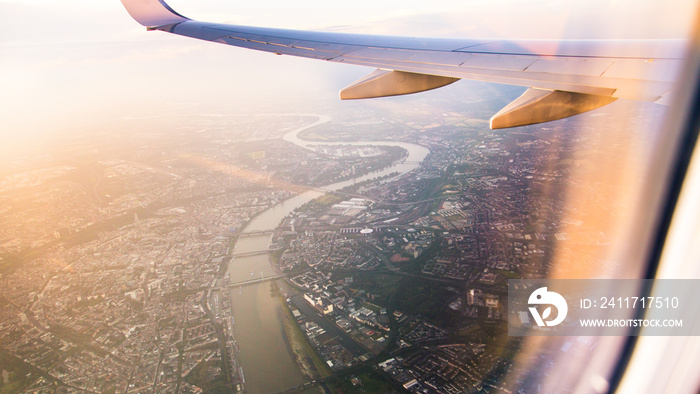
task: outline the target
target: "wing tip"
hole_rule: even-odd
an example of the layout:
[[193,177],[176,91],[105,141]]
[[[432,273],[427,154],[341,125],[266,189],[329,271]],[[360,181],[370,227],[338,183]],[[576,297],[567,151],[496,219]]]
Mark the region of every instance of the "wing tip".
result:
[[174,10],[163,0],[120,0],[132,18],[142,25],[148,27],[164,26],[182,22],[189,19]]

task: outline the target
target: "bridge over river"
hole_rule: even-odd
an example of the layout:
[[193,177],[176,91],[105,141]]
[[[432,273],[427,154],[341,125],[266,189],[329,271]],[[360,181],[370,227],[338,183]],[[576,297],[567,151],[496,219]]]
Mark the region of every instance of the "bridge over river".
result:
[[267,254],[275,250],[276,249],[264,249],[266,250],[261,250],[248,252],[238,253],[234,253],[230,256],[234,258],[239,257],[243,257],[260,255]]
[[252,231],[244,232],[238,235],[239,238],[246,237],[262,235],[268,235],[274,233],[274,230],[259,230],[255,231]]
[[274,275],[266,277],[263,276],[249,279],[250,280],[244,280],[229,284],[228,287],[231,288],[235,288],[264,282],[269,281],[275,280],[281,278],[286,277],[286,274],[277,274],[279,275]]

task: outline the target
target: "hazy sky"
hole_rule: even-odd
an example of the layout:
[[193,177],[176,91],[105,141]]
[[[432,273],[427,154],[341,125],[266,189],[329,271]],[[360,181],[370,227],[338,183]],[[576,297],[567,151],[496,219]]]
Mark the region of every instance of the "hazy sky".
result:
[[[0,116],[2,123],[0,138],[5,148],[18,139],[40,139],[50,134],[105,125],[123,116],[164,113],[175,106],[185,105],[193,112],[223,111],[232,106],[263,99],[300,101],[311,95],[337,101],[337,90],[373,70],[356,66],[340,65],[238,49],[157,32],[148,32],[129,17],[119,0],[0,0]],[[436,36],[545,38],[558,37],[581,38],[667,38],[684,36],[689,24],[690,7],[685,0],[663,1],[613,1],[591,0],[541,1],[355,0],[351,2],[308,0],[289,1],[265,0],[255,3],[230,0],[169,0],[174,9],[191,18],[239,24],[308,29],[329,29],[388,34]]]

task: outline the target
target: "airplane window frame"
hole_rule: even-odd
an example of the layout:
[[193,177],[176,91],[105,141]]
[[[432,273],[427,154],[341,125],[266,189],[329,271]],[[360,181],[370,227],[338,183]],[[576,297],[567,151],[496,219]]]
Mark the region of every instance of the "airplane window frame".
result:
[[[666,178],[660,177],[649,181],[658,181],[665,193],[659,206],[660,213],[652,245],[648,254],[647,263],[643,279],[662,279],[658,277],[663,254],[669,246],[669,237],[674,218],[682,216],[686,213],[680,209],[679,202],[684,188],[690,181],[688,177],[694,155],[700,155],[698,144],[700,132],[700,55],[700,13],[696,9],[695,26],[689,40],[683,72],[679,76],[678,81],[686,81],[678,84],[675,100],[669,112],[665,126],[670,130],[678,130],[675,153],[672,157],[670,168]],[[618,363],[609,380],[611,393],[620,388],[633,356],[640,342],[641,327],[630,328],[630,333],[620,354]],[[643,287],[641,295],[646,297],[652,294],[652,285]],[[634,318],[643,318],[644,311],[638,310]]]

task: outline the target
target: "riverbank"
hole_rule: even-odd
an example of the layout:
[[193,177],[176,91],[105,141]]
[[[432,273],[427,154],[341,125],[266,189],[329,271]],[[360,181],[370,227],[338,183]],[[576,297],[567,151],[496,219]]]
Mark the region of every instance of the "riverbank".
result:
[[281,318],[287,343],[300,370],[305,377],[310,380],[315,380],[319,378],[324,378],[331,375],[331,370],[310,345],[295,320],[284,296],[280,294],[279,287],[274,281],[272,285],[276,296],[282,308],[282,314]]

